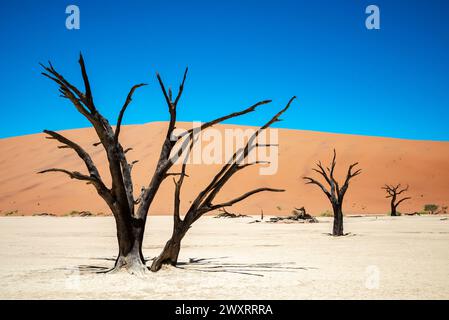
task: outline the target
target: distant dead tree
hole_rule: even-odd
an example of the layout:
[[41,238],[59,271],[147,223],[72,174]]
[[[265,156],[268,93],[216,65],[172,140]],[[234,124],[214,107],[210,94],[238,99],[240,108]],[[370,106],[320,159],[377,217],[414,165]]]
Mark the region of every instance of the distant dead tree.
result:
[[318,169],[313,168],[313,170],[320,174],[329,186],[329,190],[321,182],[309,177],[302,177],[306,180],[306,184],[314,184],[320,187],[331,203],[333,210],[334,219],[333,222],[333,229],[332,236],[340,236],[344,235],[343,228],[343,213],[342,208],[344,197],[348,189],[350,180],[361,173],[361,168],[353,172],[354,167],[358,165],[357,163],[350,165],[343,185],[341,189],[334,177],[334,172],[336,164],[336,152],[334,148],[333,157],[330,167],[324,168],[320,161],[317,164]]
[[[48,66],[41,64],[45,71],[41,74],[58,84],[61,97],[68,99],[73,105],[92,125],[100,141],[93,146],[102,146],[107,157],[109,171],[112,182],[110,187],[104,183],[97,168],[89,154],[79,145],[60,134],[53,131],[45,130],[46,135],[62,144],[57,148],[70,148],[79,156],[86,166],[87,173],[82,173],[59,168],[52,168],[41,171],[39,173],[57,172],[66,174],[73,179],[84,181],[94,187],[99,195],[106,203],[112,212],[116,222],[117,236],[119,250],[113,271],[124,269],[133,274],[141,274],[148,271],[142,252],[142,244],[148,211],[163,180],[176,174],[168,172],[177,157],[171,153],[176,144],[185,136],[190,136],[193,131],[199,132],[228,119],[243,115],[254,111],[257,107],[272,102],[268,100],[261,101],[241,111],[230,114],[202,124],[199,128],[194,128],[176,136],[173,132],[176,126],[177,107],[183,92],[188,69],[185,70],[177,95],[173,96],[171,88],[167,90],[159,74],[157,78],[167,105],[170,117],[166,134],[164,139],[155,170],[147,186],[142,188],[140,196],[135,198],[131,173],[133,166],[138,160],[128,161],[127,154],[133,148],[124,148],[119,140],[123,117],[135,91],[146,84],[138,84],[132,87],[118,115],[115,130],[110,124],[106,118],[100,113],[95,104],[83,57],[80,54],[79,63],[84,84],[84,92],[72,84],[56,71],[49,61]],[[206,209],[207,202],[195,203],[196,215],[189,215],[189,223],[197,218],[199,213]],[[212,189],[217,191],[221,188],[214,185]],[[140,137],[145,140],[152,137]]]
[[390,207],[391,205],[391,216],[397,216],[397,207],[403,202],[407,200],[411,199],[411,197],[405,197],[399,200],[398,201],[398,196],[403,193],[408,191],[409,186],[408,185],[404,188],[401,188],[401,184],[395,185],[390,185],[386,184],[382,189],[386,191],[387,195],[386,194],[386,198],[391,198]]
[[180,209],[182,184],[186,176],[186,166],[187,160],[195,142],[193,135],[189,140],[189,147],[185,154],[183,161],[180,175],[178,179],[173,179],[175,184],[174,201],[174,222],[172,235],[166,244],[159,256],[154,259],[150,269],[155,272],[159,270],[164,264],[176,266],[181,246],[181,242],[192,224],[204,215],[209,212],[230,206],[244,200],[252,195],[265,191],[274,192],[282,192],[285,190],[265,187],[258,188],[247,192],[238,197],[224,202],[214,203],[216,197],[220,191],[234,174],[248,167],[267,162],[261,161],[257,161],[244,163],[250,153],[258,147],[270,147],[270,144],[261,144],[257,143],[257,138],[261,132],[279,120],[279,117],[289,108],[295,97],[292,97],[284,108],[275,115],[267,122],[250,136],[245,146],[235,152],[229,160],[213,178],[207,186],[196,196],[183,218],[181,218]]

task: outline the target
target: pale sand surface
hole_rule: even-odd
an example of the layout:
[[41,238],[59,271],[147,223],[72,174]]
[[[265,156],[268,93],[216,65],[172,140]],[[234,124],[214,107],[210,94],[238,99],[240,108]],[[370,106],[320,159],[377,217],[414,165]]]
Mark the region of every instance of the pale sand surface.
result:
[[[386,298],[399,299],[449,299],[449,220],[442,216],[380,217],[370,216],[359,218],[346,218],[345,230],[352,236],[336,238],[325,235],[331,228],[330,218],[319,218],[319,224],[270,224],[266,223],[248,224],[252,219],[215,219],[207,216],[199,220],[187,234],[180,256],[180,268],[170,267],[141,279],[127,274],[93,274],[93,268],[112,267],[116,246],[114,220],[110,217],[72,218],[36,217],[0,217],[0,299],[42,298],[57,299],[87,298],[166,299],[378,299]],[[157,255],[170,234],[171,217],[153,216],[149,218],[143,252],[148,258]],[[378,288],[370,289],[369,275],[373,275],[377,269],[380,275]],[[191,258],[205,260],[188,263]]]
[[[422,211],[424,204],[433,203],[442,206],[449,206],[449,142],[418,141],[294,130],[279,129],[279,170],[274,176],[260,175],[257,167],[248,168],[233,177],[217,196],[217,201],[229,200],[250,190],[263,186],[286,189],[284,193],[261,194],[255,195],[234,206],[231,210],[245,214],[259,214],[261,210],[277,215],[290,214],[294,207],[305,206],[309,213],[318,215],[329,208],[328,200],[317,186],[305,185],[302,176],[307,175],[318,175],[311,170],[320,159],[326,166],[331,161],[333,147],[337,149],[337,160],[336,175],[341,181],[345,176],[348,165],[358,161],[363,172],[353,180],[345,198],[344,213],[386,214],[390,211],[389,202],[381,188],[386,183],[393,184],[400,183],[410,185],[409,195],[412,199],[401,204],[398,211],[405,212]],[[63,215],[73,210],[109,213],[108,208],[92,187],[83,182],[71,180],[61,173],[35,174],[40,170],[55,167],[86,172],[83,163],[72,150],[57,148],[57,141],[45,139],[44,133],[5,139],[0,139],[0,216],[17,209],[19,214],[49,213]],[[124,148],[134,148],[127,154],[129,161],[140,160],[133,169],[135,197],[139,195],[142,186],[147,185],[153,172],[168,123],[158,122],[123,127],[121,138]],[[190,178],[185,180],[182,196],[182,206],[185,211],[188,205],[217,172],[221,166],[215,165],[191,165],[187,170]],[[93,129],[79,129],[62,132],[69,138],[85,147],[97,164],[105,182],[109,184],[107,162],[102,148],[91,145],[99,140],[95,136]],[[172,213],[174,185],[172,179],[165,179],[150,209],[150,214],[168,214]],[[220,131],[238,126],[218,125]],[[191,128],[191,123],[179,123],[178,127]],[[174,168],[175,173],[180,168]]]

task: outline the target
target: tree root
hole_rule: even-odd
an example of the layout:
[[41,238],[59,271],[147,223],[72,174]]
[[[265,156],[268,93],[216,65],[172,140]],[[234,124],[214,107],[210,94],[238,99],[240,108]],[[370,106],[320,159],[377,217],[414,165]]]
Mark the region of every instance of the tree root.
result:
[[145,263],[141,261],[140,257],[132,255],[133,256],[122,257],[118,257],[114,267],[105,273],[113,274],[125,271],[132,275],[140,277],[144,277],[145,275],[149,273],[149,270]]

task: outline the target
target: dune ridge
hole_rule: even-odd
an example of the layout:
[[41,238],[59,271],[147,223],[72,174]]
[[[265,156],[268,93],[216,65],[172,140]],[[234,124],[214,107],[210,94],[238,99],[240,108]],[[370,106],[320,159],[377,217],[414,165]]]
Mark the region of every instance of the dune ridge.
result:
[[[258,214],[263,210],[265,214],[276,215],[290,214],[294,207],[304,206],[308,212],[317,215],[331,208],[322,192],[315,186],[305,185],[302,179],[303,175],[317,175],[311,170],[318,160],[327,163],[331,160],[332,148],[337,149],[337,178],[343,179],[349,164],[357,161],[364,172],[352,181],[343,207],[345,214],[388,214],[390,203],[381,187],[386,183],[399,183],[411,185],[408,195],[413,198],[399,207],[400,212],[419,212],[426,203],[449,205],[449,142],[421,141],[283,129],[279,129],[279,168],[277,174],[262,176],[258,174],[258,168],[249,168],[233,177],[217,200],[227,200],[259,186],[287,189],[285,193],[260,193],[232,207],[230,211],[246,214]],[[29,215],[40,213],[64,215],[74,211],[88,211],[96,213],[109,213],[108,208],[98,196],[93,187],[58,173],[36,174],[40,170],[52,167],[57,167],[86,172],[83,163],[72,150],[58,149],[56,141],[45,139],[44,133],[17,137],[0,139],[0,215],[15,211],[19,214]],[[166,122],[155,122],[147,124],[122,126],[121,144],[134,149],[128,154],[129,160],[139,160],[133,171],[135,194],[139,194],[141,187],[147,184],[154,169],[166,128]],[[194,165],[188,166],[188,175],[182,193],[183,210],[189,203],[220,167],[219,165]],[[97,140],[92,128],[61,131],[64,135],[82,145],[91,155],[96,163],[105,182],[109,183],[105,158],[101,148],[92,146]],[[159,215],[171,214],[173,205],[173,179],[165,180],[149,213]],[[217,125],[218,129],[222,131],[228,128],[246,127],[231,125]],[[178,127],[191,128],[191,123],[178,123]]]

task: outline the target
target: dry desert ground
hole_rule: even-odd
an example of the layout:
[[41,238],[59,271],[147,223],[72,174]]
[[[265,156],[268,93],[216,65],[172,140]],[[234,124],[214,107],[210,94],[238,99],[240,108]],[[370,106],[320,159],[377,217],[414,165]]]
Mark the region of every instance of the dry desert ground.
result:
[[[346,217],[345,229],[351,235],[336,238],[327,235],[331,228],[330,218],[318,218],[320,223],[292,224],[249,223],[254,218],[216,219],[208,216],[199,220],[184,239],[179,268],[167,267],[157,273],[150,273],[142,279],[125,273],[113,274],[95,273],[113,266],[115,253],[117,249],[113,217],[0,217],[0,299],[75,299],[82,298],[107,299],[339,299],[449,299],[449,221],[446,215],[433,216],[408,216],[394,217],[380,216]],[[172,219],[166,216],[150,216],[144,246],[144,253],[149,259],[158,254],[170,233]]]
[[[449,299],[449,222],[446,215],[388,217],[389,201],[381,188],[385,183],[411,185],[407,195],[412,199],[401,204],[399,211],[405,213],[422,211],[424,204],[434,204],[447,208],[449,196],[449,142],[420,141],[278,129],[279,149],[275,150],[278,171],[273,175],[260,175],[254,166],[231,179],[218,196],[217,201],[231,199],[249,190],[262,186],[286,189],[284,193],[258,194],[232,207],[231,212],[253,215],[260,214],[289,215],[294,207],[305,207],[310,214],[319,215],[329,209],[329,203],[321,191],[304,183],[303,176],[314,174],[312,169],[318,160],[328,163],[331,159],[333,147],[337,149],[337,179],[343,179],[347,165],[358,161],[364,173],[352,180],[344,206],[344,213],[364,217],[346,217],[345,229],[351,235],[337,238],[328,235],[331,229],[331,218],[320,217],[318,224],[250,223],[255,218],[217,219],[207,216],[195,223],[184,240],[178,268],[167,267],[142,279],[124,273],[116,274],[97,273],[112,267],[117,249],[114,220],[111,216],[69,217],[71,211],[88,211],[96,215],[109,212],[92,187],[57,173],[38,175],[39,171],[53,167],[84,171],[82,162],[72,150],[58,149],[58,144],[39,134],[0,139],[0,217],[0,241],[0,299],[73,298],[210,299]],[[134,148],[129,154],[129,161],[140,160],[133,170],[134,190],[138,193],[141,187],[149,183],[168,123],[158,123],[124,126],[121,138],[123,146]],[[144,245],[144,253],[148,260],[158,254],[171,233],[173,205],[173,183],[168,178],[162,185],[151,208]],[[182,212],[215,174],[221,165],[190,165],[182,196]],[[63,131],[64,135],[85,147],[97,164],[105,183],[109,184],[107,163],[103,150],[93,145],[98,139],[92,128]],[[220,125],[216,128],[223,134],[229,129],[252,129],[244,126]],[[30,216],[36,214],[57,215],[62,217]],[[190,128],[188,123],[180,123],[179,127]]]

